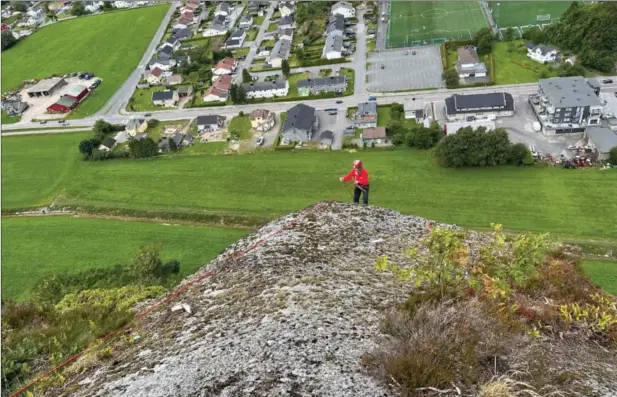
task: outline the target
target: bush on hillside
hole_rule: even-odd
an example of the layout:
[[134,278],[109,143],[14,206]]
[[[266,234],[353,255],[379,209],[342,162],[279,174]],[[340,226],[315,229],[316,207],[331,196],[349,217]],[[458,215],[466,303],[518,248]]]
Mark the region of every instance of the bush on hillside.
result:
[[435,121],[427,128],[420,124],[415,124],[405,136],[406,142],[409,147],[414,147],[420,149],[429,149],[435,146],[443,136],[443,132],[438,123]]
[[159,154],[159,149],[157,144],[150,138],[144,138],[146,139],[132,140],[129,143],[129,152],[132,157],[137,158],[148,158],[156,156]]
[[617,165],[617,146],[612,148],[611,148],[609,152],[608,162],[612,165]]

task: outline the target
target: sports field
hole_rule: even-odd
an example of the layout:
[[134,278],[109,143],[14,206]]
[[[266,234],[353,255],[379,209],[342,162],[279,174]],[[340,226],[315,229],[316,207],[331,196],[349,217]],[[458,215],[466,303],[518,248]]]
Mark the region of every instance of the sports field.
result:
[[170,5],[158,5],[130,10],[107,13],[99,15],[78,18],[57,23],[44,27],[10,49],[2,53],[2,91],[20,87],[24,80],[45,78],[53,74],[86,71],[94,73],[104,81],[73,113],[71,117],[84,117],[95,113],[108,101],[139,63]]
[[2,218],[2,298],[22,299],[26,297],[31,286],[45,275],[74,272],[91,268],[109,267],[119,264],[128,264],[135,256],[139,247],[144,244],[162,244],[162,260],[178,259],[181,263],[181,278],[191,274],[215,257],[230,244],[248,233],[247,230],[176,224],[170,224],[103,219],[77,218],[66,216],[48,216],[50,217]]
[[[330,198],[350,200],[350,194],[337,178],[348,171],[357,154],[342,152],[268,152],[239,156],[185,155],[181,153],[148,161],[120,160],[97,162],[78,161],[58,170],[53,183],[41,177],[33,177],[71,154],[66,143],[55,145],[51,135],[45,146],[39,147],[37,156],[26,156],[30,150],[27,137],[3,138],[3,151],[7,150],[6,142],[11,141],[11,156],[3,156],[3,188],[3,208],[20,207],[23,201],[34,202],[51,201],[54,192],[56,203],[101,208],[115,208],[128,211],[152,211],[200,214],[234,215],[257,220],[269,219]],[[431,151],[399,150],[361,153],[371,175],[371,203],[397,210],[469,227],[487,227],[492,222],[503,223],[505,228],[607,238],[617,236],[617,202],[605,198],[617,196],[616,173],[597,170],[565,170],[558,168],[499,167],[456,170],[443,168],[434,164]],[[27,181],[29,194],[25,196],[19,187],[21,181]],[[75,153],[80,139],[79,135],[73,135]],[[56,135],[60,142],[64,142],[66,135]],[[594,193],[581,196],[582,190]]]
[[568,8],[572,2],[566,1],[491,1],[492,14],[499,28],[518,27],[529,25],[539,25],[546,24],[557,21]]
[[435,1],[423,2],[404,2],[391,2],[390,14],[388,22],[388,47],[393,48],[407,46],[413,46],[438,43],[455,40],[469,40],[481,28],[489,26],[485,15],[477,2],[463,1],[453,1],[439,2]]

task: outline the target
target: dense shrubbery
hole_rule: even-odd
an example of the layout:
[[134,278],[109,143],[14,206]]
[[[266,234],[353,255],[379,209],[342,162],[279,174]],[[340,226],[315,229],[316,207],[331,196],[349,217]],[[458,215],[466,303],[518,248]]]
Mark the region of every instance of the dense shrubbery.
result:
[[422,124],[415,122],[410,122],[403,123],[404,119],[404,108],[402,104],[395,103],[390,106],[390,121],[386,129],[386,133],[394,145],[406,144],[410,147],[422,149],[427,149],[431,148],[437,144],[443,135],[443,131],[437,122],[433,122],[428,128]]
[[57,364],[86,347],[97,339],[132,319],[131,307],[137,302],[158,296],[165,292],[173,277],[180,269],[180,263],[174,260],[165,263],[160,259],[160,247],[146,246],[140,249],[138,254],[131,264],[102,269],[91,269],[70,275],[65,274],[47,277],[39,282],[32,290],[32,300],[25,302],[2,301],[2,363],[3,397],[20,385],[24,384],[39,371]]
[[83,140],[79,143],[79,150],[81,154],[83,154],[85,160],[99,161],[117,158],[123,158],[128,157],[128,153],[121,151],[104,151],[98,150],[98,148],[106,137],[112,133],[124,130],[124,125],[111,124],[101,119],[100,119],[95,122],[93,129],[93,137],[89,139]]
[[159,154],[159,149],[157,143],[148,137],[143,139],[133,140],[129,141],[129,152],[132,157],[137,158],[148,158],[156,156]]
[[[546,235],[522,234],[508,239],[497,224],[489,240],[469,245],[467,232],[435,227],[421,245],[409,250],[409,262],[393,263],[386,257],[380,257],[375,266],[377,271],[390,271],[399,279],[413,283],[415,288],[404,305],[386,315],[382,330],[392,336],[390,342],[364,358],[364,363],[390,383],[391,379],[401,395],[421,395],[430,388],[449,389],[459,387],[466,394],[486,396],[508,396],[523,395],[512,391],[526,389],[528,395],[536,395],[532,391],[554,392],[556,388],[546,390],[545,385],[558,386],[577,395],[583,385],[562,380],[567,373],[567,379],[589,376],[587,372],[578,374],[572,369],[553,364],[566,361],[569,354],[584,361],[577,367],[584,371],[588,370],[587,362],[601,366],[604,359],[613,362],[611,354],[617,347],[617,300],[587,281],[580,267],[581,259],[579,252],[569,247],[553,246]],[[598,355],[596,343],[601,344],[607,355]],[[499,385],[501,393],[487,393]],[[559,347],[566,343],[567,354]],[[514,370],[524,368],[523,372]]]
[[617,165],[617,147],[610,148],[608,160],[611,165]]
[[483,126],[475,130],[471,127],[466,127],[453,134],[449,135],[442,139],[434,153],[441,166],[450,167],[489,166],[508,164],[532,164],[533,160],[528,148],[522,144],[511,144],[506,131],[501,128],[488,131]]

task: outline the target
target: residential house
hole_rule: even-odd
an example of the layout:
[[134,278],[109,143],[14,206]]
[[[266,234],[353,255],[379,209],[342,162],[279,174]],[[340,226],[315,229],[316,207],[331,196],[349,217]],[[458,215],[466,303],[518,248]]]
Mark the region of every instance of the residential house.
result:
[[461,121],[477,119],[495,119],[496,117],[511,116],[514,114],[514,101],[511,94],[503,92],[495,92],[497,93],[475,94],[465,95],[455,94],[445,99],[445,104],[446,116],[448,121]]
[[185,62],[187,63],[191,63],[191,59],[189,55],[177,55],[175,58],[177,65],[180,65]]
[[286,1],[284,2],[279,3],[279,13],[280,11],[282,17],[290,16],[291,15],[295,14],[296,10],[295,6],[292,2]]
[[146,79],[149,84],[154,85],[158,85],[162,83],[163,77],[163,73],[162,69],[158,67],[153,67],[155,68],[151,69],[149,74]]
[[171,37],[168,39],[162,44],[161,49],[166,48],[164,47],[169,47],[172,49],[172,53],[176,51],[180,48],[181,44],[180,41],[172,37]]
[[287,29],[279,29],[277,34],[279,40],[287,40],[291,42],[293,39],[293,29],[289,28],[285,28]]
[[30,7],[26,13],[28,16],[36,20],[41,20],[44,16],[45,12],[42,7],[38,4],[36,4],[31,7]]
[[184,134],[180,132],[176,132],[175,134],[170,137],[164,137],[160,138],[158,142],[159,150],[160,152],[165,151],[170,149],[170,141],[174,142],[176,148],[181,148],[185,139],[185,135]]
[[590,126],[585,129],[584,136],[587,140],[587,144],[596,152],[600,160],[607,160],[609,156],[609,153],[612,148],[617,147],[617,133],[608,127]]
[[342,36],[345,30],[345,24],[344,17],[341,15],[336,15],[330,16],[330,21],[327,27],[326,33],[337,32]]
[[157,55],[158,59],[165,60],[170,60],[173,55],[175,50],[174,49],[172,45],[164,45],[157,50]]
[[272,48],[273,47],[265,46],[261,46],[263,47],[259,47],[257,51],[256,57],[267,57],[270,55]]
[[251,28],[254,22],[252,16],[248,15],[249,16],[244,16],[240,19],[240,23],[239,24],[240,28],[247,29]]
[[174,107],[176,106],[179,99],[177,92],[178,91],[170,90],[155,92],[152,95],[152,101],[155,106]]
[[146,132],[147,128],[148,128],[148,124],[145,118],[135,117],[131,117],[125,126],[125,130],[129,136],[133,137],[139,134]]
[[552,62],[556,60],[557,54],[557,50],[551,47],[544,45],[545,44],[536,45],[529,49],[528,43],[526,43],[527,51],[527,56],[532,59],[538,62],[543,63]]
[[352,4],[349,3],[345,1],[340,1],[336,3],[331,7],[331,14],[334,15],[341,15],[345,18],[351,18],[355,17],[355,9]]
[[94,13],[98,11],[103,7],[104,3],[103,1],[86,1],[84,2],[85,10],[91,13]]
[[198,116],[196,119],[197,128],[199,132],[212,132],[220,130],[224,126],[225,118],[221,116],[217,115],[207,115],[205,116]]
[[301,80],[297,82],[298,96],[306,96],[332,92],[337,93],[343,93],[347,87],[347,78],[344,76],[329,76],[329,77]]
[[113,5],[114,5],[115,8],[120,8],[118,9],[125,8],[130,8],[132,5],[133,4],[129,1],[114,1]]
[[179,98],[188,97],[192,96],[193,94],[193,90],[192,86],[188,86],[186,87],[182,87],[178,88],[178,94]]
[[177,85],[182,83],[183,81],[183,77],[180,75],[176,74],[168,77],[167,78],[167,84],[170,85]]
[[122,131],[117,132],[113,138],[116,142],[118,144],[128,142],[131,137],[126,130],[122,130]]
[[191,146],[194,142],[195,139],[192,133],[189,132],[184,135],[184,138],[182,142],[182,146]]
[[209,37],[221,35],[225,35],[228,30],[229,29],[226,23],[220,23],[216,21],[216,16],[215,19],[209,27],[203,31],[203,36],[205,37]]
[[276,80],[274,81],[258,82],[246,83],[241,86],[246,90],[246,95],[248,99],[257,98],[267,98],[287,96],[289,89],[289,82],[286,80]]
[[327,35],[325,44],[322,53],[322,58],[333,59],[337,59],[342,58],[343,44],[343,37],[335,32],[332,32]]
[[370,146],[373,144],[378,145],[389,144],[390,142],[387,136],[385,127],[377,127],[373,128],[368,128],[363,130],[361,137],[363,144]]
[[295,22],[293,16],[289,15],[290,16],[285,16],[280,18],[278,26],[278,29],[284,29],[288,28],[290,29],[294,28]]
[[332,144],[334,139],[334,135],[332,131],[328,130],[321,132],[320,140],[320,144],[325,147],[330,147]]
[[179,23],[176,23],[173,27],[172,29],[175,30],[187,29],[188,27],[188,25]]
[[428,113],[427,109],[428,107],[423,100],[413,100],[411,101],[407,101],[403,103],[404,109],[405,119],[413,119],[418,122],[422,122],[428,119]]
[[2,101],[2,107],[6,113],[10,116],[14,116],[22,114],[29,106],[28,103],[22,101],[16,98],[12,98],[14,99],[10,99]]
[[274,68],[281,68],[283,60],[287,60],[290,54],[291,48],[291,41],[287,40],[278,40],[275,44],[268,58],[267,57],[267,62]]
[[364,128],[377,127],[377,103],[374,101],[370,101],[372,102],[359,103],[356,111],[353,116],[353,121],[356,128]]
[[241,48],[243,44],[246,37],[246,33],[244,29],[240,28],[233,32],[230,36],[225,42],[223,46],[223,48],[228,49],[234,49]]
[[603,106],[601,101],[587,82],[583,77],[577,76],[575,77],[558,77],[539,80],[540,112],[540,120],[545,128],[545,132],[563,133],[568,132],[583,132],[584,127],[591,125],[599,125]]
[[116,144],[117,144],[115,139],[111,137],[106,137],[102,142],[98,148],[98,150],[103,151],[109,151],[113,150],[116,146]]
[[163,71],[169,71],[172,67],[176,65],[176,61],[173,59],[153,59],[149,65],[151,69],[155,68],[159,68]]
[[172,38],[179,41],[187,40],[192,38],[193,36],[193,32],[188,29],[185,28],[181,29],[173,29],[172,34]]
[[211,87],[208,88],[204,94],[203,99],[204,102],[225,102],[229,95],[229,91],[232,85],[232,75],[223,75],[218,77]]
[[232,74],[236,70],[238,63],[235,59],[230,57],[225,58],[220,60],[212,71],[215,76],[219,76],[223,75]]
[[480,61],[476,49],[471,46],[465,46],[465,47],[457,49],[458,58],[456,62],[456,69],[460,78],[477,77],[486,77],[487,73],[487,69],[484,63]]
[[225,2],[220,2],[217,6],[215,10],[214,15],[216,15],[229,16],[231,12],[232,8],[231,8],[229,3]]
[[179,19],[178,18],[178,23],[186,25],[191,25],[197,22],[194,14],[191,10],[185,10],[181,12],[181,15]]
[[259,132],[264,132],[268,131],[274,127],[275,123],[275,117],[274,113],[266,109],[256,109],[251,112],[250,117],[251,127]]
[[281,130],[281,137],[292,142],[307,141],[312,139],[319,126],[318,118],[315,113],[315,109],[305,104],[299,104],[287,110],[286,118]]
[[189,10],[193,12],[198,8],[199,8],[199,4],[193,3],[187,3],[183,8],[183,10]]

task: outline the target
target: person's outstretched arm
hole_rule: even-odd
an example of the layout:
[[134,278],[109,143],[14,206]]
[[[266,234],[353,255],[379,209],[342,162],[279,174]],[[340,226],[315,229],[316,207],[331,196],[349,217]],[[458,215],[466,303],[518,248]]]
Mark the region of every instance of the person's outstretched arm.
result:
[[339,180],[345,182],[351,180],[354,176],[354,170],[351,171],[351,172],[344,177],[340,177]]

